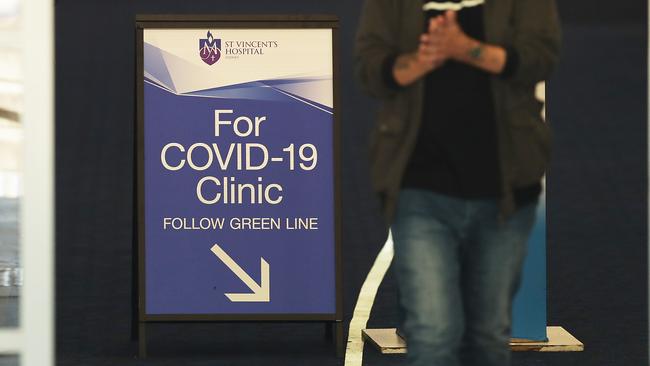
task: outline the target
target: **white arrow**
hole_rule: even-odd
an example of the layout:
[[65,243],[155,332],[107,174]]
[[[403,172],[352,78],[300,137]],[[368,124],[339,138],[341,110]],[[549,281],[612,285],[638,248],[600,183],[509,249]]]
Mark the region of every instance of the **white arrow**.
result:
[[254,292],[245,294],[238,294],[226,293],[225,296],[232,302],[270,302],[270,265],[261,257],[261,286],[256,282],[217,244],[214,244],[211,250],[230,270],[250,288]]

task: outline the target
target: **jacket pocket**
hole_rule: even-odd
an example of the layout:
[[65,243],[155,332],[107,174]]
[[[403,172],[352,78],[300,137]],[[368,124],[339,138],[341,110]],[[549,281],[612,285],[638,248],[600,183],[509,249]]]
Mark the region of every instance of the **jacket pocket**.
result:
[[369,166],[373,188],[377,191],[387,188],[394,178],[397,162],[401,154],[401,149],[403,142],[399,135],[395,134],[388,134],[377,132],[371,135],[369,153]]
[[405,105],[406,101],[403,95],[399,95],[394,98],[390,99],[384,101],[378,110],[376,118],[377,124],[377,132],[381,135],[400,135],[405,129],[408,117],[406,111],[407,109]]
[[376,191],[387,189],[395,184],[399,179],[400,170],[405,154],[405,150],[408,146],[405,140],[409,130],[409,120],[412,116],[411,115],[408,93],[402,92],[395,97],[384,101],[377,113],[376,118],[376,122],[371,132],[369,144],[369,158],[372,183]]

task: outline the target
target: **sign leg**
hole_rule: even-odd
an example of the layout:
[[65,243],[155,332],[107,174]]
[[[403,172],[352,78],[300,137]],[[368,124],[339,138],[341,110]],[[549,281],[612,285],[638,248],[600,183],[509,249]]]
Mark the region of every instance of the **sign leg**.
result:
[[341,358],[344,357],[345,352],[343,330],[343,322],[338,320],[335,324],[336,331],[336,347],[337,357]]
[[325,331],[325,339],[328,341],[332,341],[334,337],[333,330],[333,323],[329,322],[325,322],[327,323],[324,323]]
[[140,359],[144,359],[147,357],[146,350],[147,346],[146,337],[146,323],[142,322],[141,321],[138,325],[138,356]]
[[138,341],[139,337],[139,327],[137,321],[138,320],[132,319],[131,322],[131,340],[134,341]]
[[[133,209],[132,235],[131,266],[131,340],[134,341],[138,340],[139,334],[138,324],[139,322],[139,284],[138,280],[139,268],[138,262],[139,258],[138,233],[138,210],[137,189],[134,190]],[[134,177],[137,177],[137,168],[134,171]],[[137,161],[134,160],[134,168],[137,167]],[[134,187],[138,187],[137,182],[134,181]],[[137,151],[137,145],[134,150]]]
[[132,281],[132,293],[131,316],[131,340],[134,341],[139,339],[139,329],[138,298],[137,263],[137,259],[134,253],[133,258]]

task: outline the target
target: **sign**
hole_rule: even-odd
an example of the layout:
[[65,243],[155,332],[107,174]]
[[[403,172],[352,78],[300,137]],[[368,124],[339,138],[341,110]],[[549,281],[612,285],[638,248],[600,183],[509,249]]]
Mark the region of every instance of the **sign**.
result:
[[341,320],[338,204],[338,151],[334,29],[333,23],[283,20],[240,20],[236,21],[144,23],[139,31],[138,176],[140,320]]

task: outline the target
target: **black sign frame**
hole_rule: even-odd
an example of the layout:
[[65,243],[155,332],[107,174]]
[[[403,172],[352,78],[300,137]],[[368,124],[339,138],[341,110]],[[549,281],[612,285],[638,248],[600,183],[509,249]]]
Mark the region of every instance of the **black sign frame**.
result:
[[[338,17],[331,15],[136,15],[136,23],[135,106],[134,157],[134,221],[133,226],[132,275],[132,338],[139,340],[139,357],[146,358],[146,323],[182,322],[325,322],[327,336],[331,338],[335,329],[337,354],[341,356],[343,352],[343,288],[341,238],[341,184],[340,97],[340,75],[338,30],[339,26]],[[144,147],[144,29],[173,29],[175,28],[248,29],[332,29],[333,64],[333,148],[334,174],[333,178],[334,198],[335,294],[336,311],[331,314],[208,314],[204,315],[190,314],[152,315],[145,313],[145,256]]]

